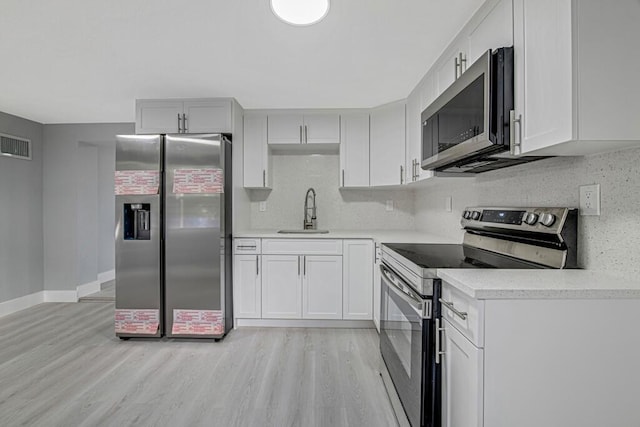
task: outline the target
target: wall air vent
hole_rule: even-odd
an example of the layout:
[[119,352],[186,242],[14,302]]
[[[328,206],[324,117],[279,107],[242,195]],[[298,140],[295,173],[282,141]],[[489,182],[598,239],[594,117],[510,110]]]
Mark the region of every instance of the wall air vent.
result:
[[27,139],[0,133],[0,155],[22,159],[31,160],[31,141]]

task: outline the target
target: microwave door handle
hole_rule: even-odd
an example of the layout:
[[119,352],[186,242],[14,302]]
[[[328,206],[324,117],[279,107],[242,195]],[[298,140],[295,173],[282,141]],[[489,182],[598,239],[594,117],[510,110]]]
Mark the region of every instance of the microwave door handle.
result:
[[383,266],[380,266],[382,276],[388,284],[390,290],[393,290],[396,295],[397,295],[407,303],[408,303],[418,316],[424,318],[429,317],[425,313],[424,306],[426,302],[421,299],[408,294],[401,288],[396,284],[392,277],[392,276],[396,276]]

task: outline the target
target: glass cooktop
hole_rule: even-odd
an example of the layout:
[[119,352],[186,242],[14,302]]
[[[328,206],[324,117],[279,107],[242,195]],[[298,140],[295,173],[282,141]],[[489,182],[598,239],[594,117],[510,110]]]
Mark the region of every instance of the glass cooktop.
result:
[[531,269],[543,267],[530,263],[484,250],[466,246],[459,244],[383,244],[387,247],[411,262],[424,269],[437,269],[450,268],[454,269],[477,268]]

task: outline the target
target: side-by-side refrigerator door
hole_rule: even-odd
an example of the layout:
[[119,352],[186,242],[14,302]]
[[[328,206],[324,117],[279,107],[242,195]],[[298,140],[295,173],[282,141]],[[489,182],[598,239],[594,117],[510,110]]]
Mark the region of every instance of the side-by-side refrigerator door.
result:
[[225,281],[224,252],[224,155],[223,140],[220,135],[167,135],[165,142],[165,333],[170,337],[186,337],[219,338],[225,335],[224,285]]
[[131,337],[158,337],[162,335],[163,320],[162,315],[161,256],[161,179],[162,137],[159,135],[133,136],[117,136],[116,149],[115,190],[116,211],[115,260],[116,298],[115,325],[116,335],[122,338]]

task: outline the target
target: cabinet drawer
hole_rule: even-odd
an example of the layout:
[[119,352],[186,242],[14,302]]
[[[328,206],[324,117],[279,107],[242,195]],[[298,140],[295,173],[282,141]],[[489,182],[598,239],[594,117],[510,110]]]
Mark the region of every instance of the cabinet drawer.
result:
[[316,255],[342,255],[342,240],[330,239],[263,239],[262,248],[264,254],[275,254]]
[[241,239],[234,239],[234,254],[261,254],[261,239],[247,239],[243,238]]
[[471,298],[446,282],[443,282],[441,299],[444,301],[441,305],[441,313],[443,317],[476,346],[482,348],[484,345],[484,302],[480,300],[476,300]]

